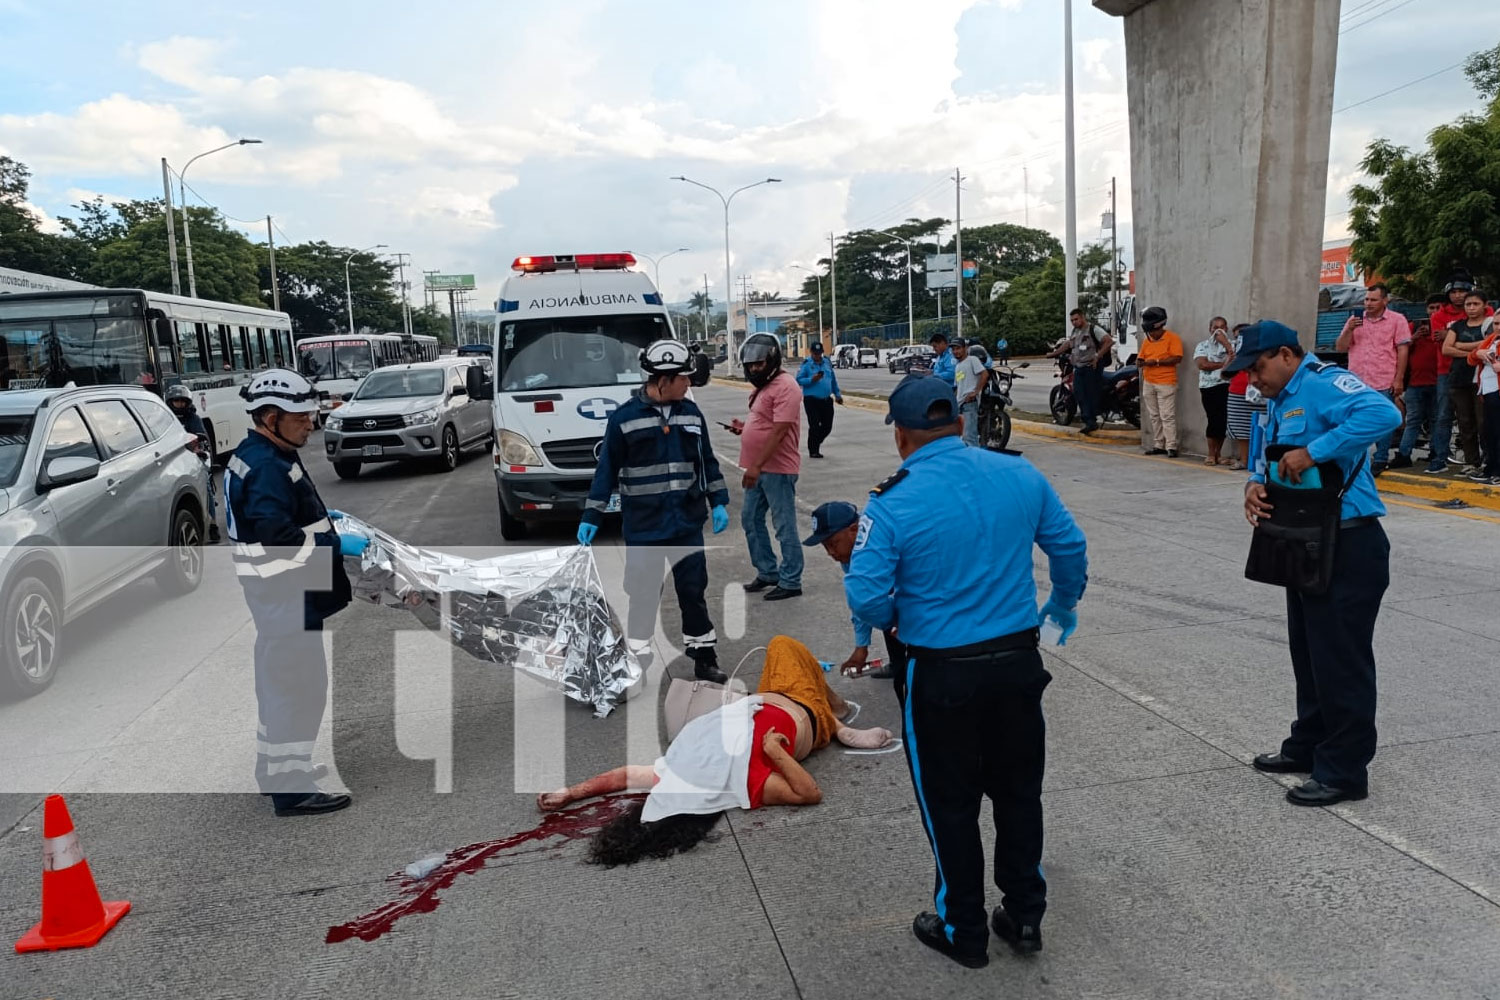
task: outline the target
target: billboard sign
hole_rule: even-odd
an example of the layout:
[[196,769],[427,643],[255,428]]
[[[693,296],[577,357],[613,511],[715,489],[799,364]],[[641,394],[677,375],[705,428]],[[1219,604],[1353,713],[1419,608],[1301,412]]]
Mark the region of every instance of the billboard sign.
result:
[[952,288],[956,286],[957,257],[953,254],[929,254],[926,258],[925,270],[926,288],[930,291]]
[[976,262],[971,260],[965,260],[963,263],[963,269],[962,274],[965,279],[971,279],[978,277],[978,267]]
[[1323,249],[1320,273],[1320,284],[1362,283],[1362,277],[1357,265],[1352,261],[1350,244],[1344,241],[1343,245],[1325,245]]
[[456,274],[452,275],[436,274],[426,275],[426,288],[430,290],[444,291],[449,290],[472,290],[476,288],[475,276],[471,274]]

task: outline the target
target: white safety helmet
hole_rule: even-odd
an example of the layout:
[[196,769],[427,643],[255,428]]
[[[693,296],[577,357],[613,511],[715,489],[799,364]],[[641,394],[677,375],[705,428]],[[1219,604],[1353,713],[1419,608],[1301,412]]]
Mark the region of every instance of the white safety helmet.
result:
[[649,375],[675,375],[688,374],[692,368],[688,346],[678,341],[669,339],[662,339],[652,343],[640,352],[639,359],[642,370]]
[[241,387],[240,394],[245,401],[246,412],[252,412],[264,406],[274,406],[287,413],[312,413],[318,411],[318,392],[308,379],[294,371],[284,368],[272,368],[255,374],[249,383]]

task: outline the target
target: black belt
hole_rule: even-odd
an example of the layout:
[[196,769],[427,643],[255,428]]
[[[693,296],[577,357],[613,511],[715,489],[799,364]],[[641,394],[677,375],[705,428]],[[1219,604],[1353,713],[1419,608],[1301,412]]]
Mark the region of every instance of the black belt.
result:
[[1373,516],[1364,516],[1345,519],[1340,522],[1340,530],[1348,530],[1374,524],[1378,522],[1378,517]]
[[907,646],[907,656],[917,659],[940,659],[945,660],[980,659],[1000,654],[1037,648],[1039,641],[1039,628],[1033,627],[996,638],[958,647],[942,648],[928,648],[911,645]]

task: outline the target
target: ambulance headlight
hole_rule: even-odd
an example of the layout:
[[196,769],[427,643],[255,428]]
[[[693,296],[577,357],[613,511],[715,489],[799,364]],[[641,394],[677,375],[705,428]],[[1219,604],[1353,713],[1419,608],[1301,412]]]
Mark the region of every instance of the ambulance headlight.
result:
[[499,454],[501,463],[505,465],[538,466],[543,464],[535,448],[524,436],[508,429],[501,429],[498,434]]

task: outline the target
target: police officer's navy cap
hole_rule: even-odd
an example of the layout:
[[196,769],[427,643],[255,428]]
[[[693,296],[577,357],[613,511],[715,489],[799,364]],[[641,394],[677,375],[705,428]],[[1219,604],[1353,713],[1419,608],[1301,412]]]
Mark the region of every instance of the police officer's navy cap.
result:
[[810,345],[809,349],[812,352],[822,353],[824,350],[824,346],[821,341],[813,341]]
[[846,501],[830,501],[820,505],[812,511],[813,531],[802,543],[806,547],[818,546],[832,536],[858,522],[859,513],[855,505]]
[[1277,350],[1285,346],[1297,346],[1299,342],[1298,332],[1274,320],[1261,320],[1240,330],[1241,346],[1233,361],[1222,370],[1228,373],[1233,373],[1248,369],[1264,354]]
[[[954,389],[943,380],[934,376],[908,375],[893,391],[888,399],[889,410],[885,423],[913,430],[927,430],[949,425],[958,420],[958,408]],[[928,413],[933,405],[946,402],[947,413],[928,418]]]

